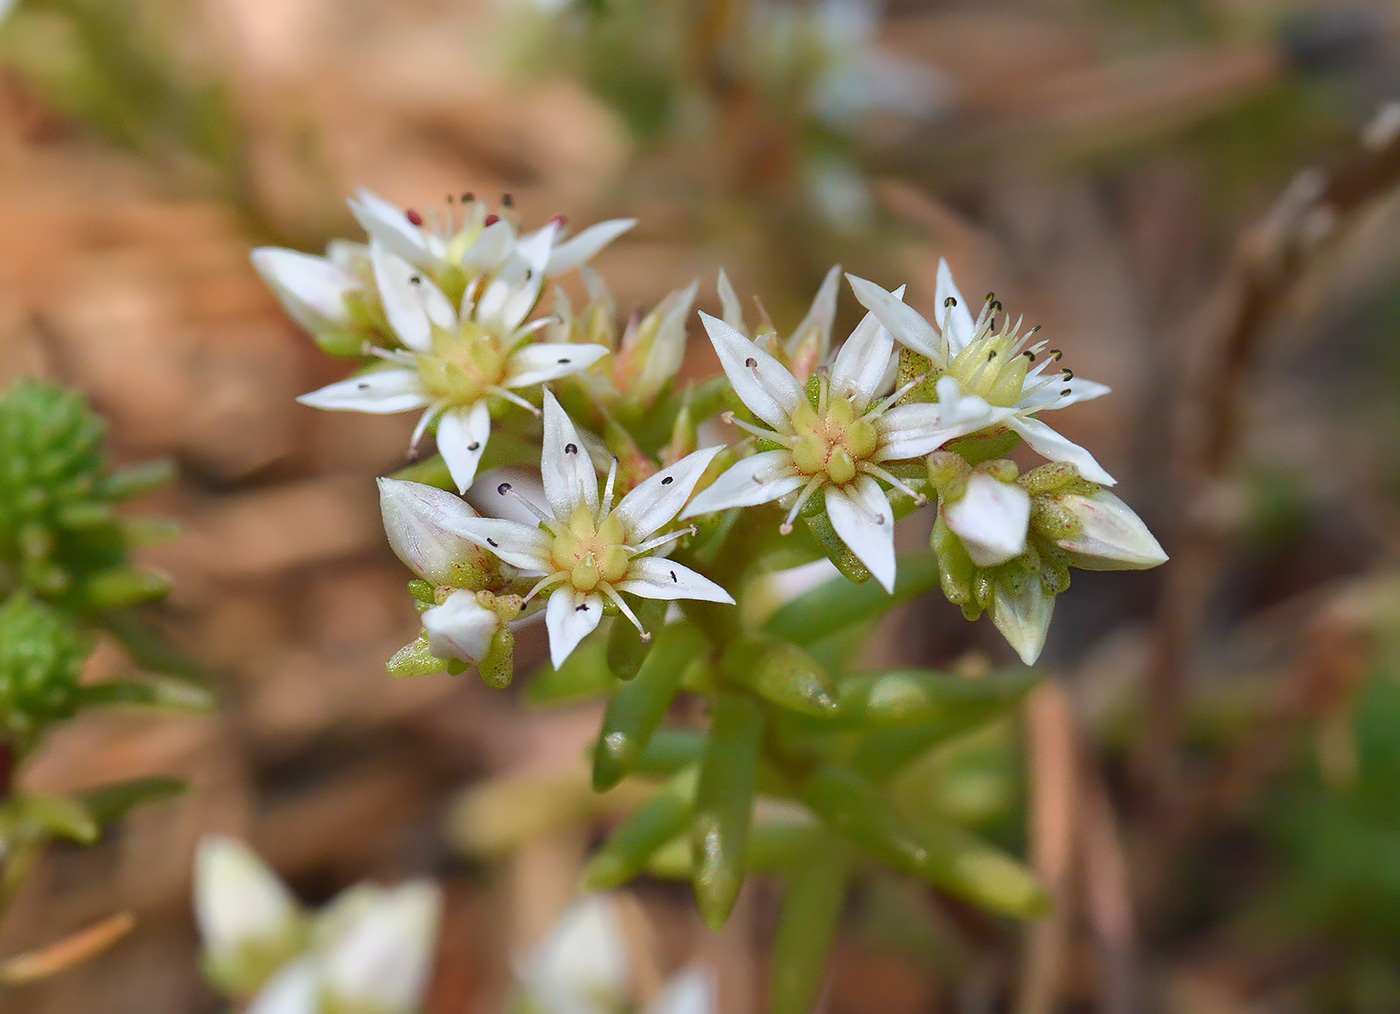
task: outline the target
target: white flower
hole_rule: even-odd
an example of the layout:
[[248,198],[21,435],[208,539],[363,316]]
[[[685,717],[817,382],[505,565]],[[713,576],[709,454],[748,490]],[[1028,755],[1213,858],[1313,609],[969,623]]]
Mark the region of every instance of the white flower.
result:
[[712,1014],[715,1010],[715,986],[713,974],[698,968],[687,968],[676,975],[667,983],[649,1010],[649,1014]]
[[283,967],[256,996],[248,1006],[246,1014],[321,1014],[321,980],[314,962],[310,957],[305,957]]
[[947,424],[977,422],[966,433],[1002,423],[1017,433],[1031,448],[1048,459],[1074,464],[1085,479],[1108,486],[1116,482],[1089,453],[1035,417],[1036,413],[1061,408],[1108,393],[1107,386],[1075,377],[1069,369],[1050,369],[1062,356],[1052,349],[1042,362],[1032,365],[1046,347],[1043,341],[1028,345],[1037,328],[1019,336],[1020,321],[1001,313],[1001,304],[989,297],[975,322],[954,282],[946,261],[940,261],[936,297],[942,318],[937,326],[873,282],[847,275],[857,298],[907,347],[928,358],[940,375],[935,386]]
[[194,877],[194,907],[210,974],[223,987],[240,994],[256,990],[297,948],[303,921],[299,905],[282,882],[256,855],[238,841],[219,835],[206,835],[197,849]]
[[530,1011],[540,1014],[609,1014],[620,1006],[628,981],[628,962],[621,922],[615,901],[607,896],[588,896],[571,906],[529,957],[521,973],[521,987]]
[[527,339],[549,319],[523,324],[539,297],[543,267],[549,257],[553,225],[517,244],[516,256],[487,282],[478,299],[475,284],[467,285],[459,311],[436,284],[376,239],[371,244],[371,260],[387,318],[405,349],[374,351],[389,367],[354,376],[301,397],[298,401],[317,408],[385,414],[423,409],[413,442],[436,420],[437,445],[460,492],[470,487],[491,432],[490,399],[500,399],[534,410],[516,391],[584,370],[609,351],[603,345],[536,342]]
[[1013,483],[1006,483],[984,473],[974,472],[968,479],[965,493],[957,500],[942,506],[945,523],[961,540],[973,563],[980,567],[995,567],[1020,555],[1025,551],[1031,508],[1031,498],[1023,489]]
[[324,939],[319,945],[317,966],[327,998],[366,1014],[411,1014],[419,1008],[430,977],[442,907],[441,890],[431,882],[417,881],[389,889],[363,887],[355,888],[325,913]]
[[779,341],[765,317],[765,327],[756,335],[748,329],[739,300],[725,272],[721,268],[718,278],[718,290],[721,301],[724,322],[772,354],[800,383],[804,383],[829,355],[841,273],[840,265],[834,265],[827,273],[818,289],[807,314],[787,339]]
[[331,256],[321,257],[283,248],[262,247],[252,250],[251,257],[253,265],[293,319],[318,340],[338,331],[351,329],[356,325],[350,301],[365,288],[365,281],[346,264]]
[[[676,517],[720,447],[698,450],[643,481],[613,506],[616,461],[600,500],[596,471],[574,426],[552,395],[544,393],[544,438],[541,467],[550,514],[520,498],[541,519],[539,527],[508,520],[480,517],[464,509],[446,523],[455,533],[496,555],[503,563],[542,577],[526,599],[548,592],[546,619],[553,663],[557,667],[600,622],[606,602],[611,602],[641,630],[641,625],[620,593],[661,600],[695,599],[733,604],[733,598],[716,584],[687,567],[649,554],[687,532],[652,536]],[[501,494],[513,493],[508,482],[499,486]]]
[[1082,529],[1074,535],[1053,539],[1057,545],[1071,553],[1071,565],[1086,570],[1125,570],[1148,569],[1164,563],[1168,558],[1158,542],[1135,512],[1119,498],[1107,490],[1100,490],[1092,495],[1074,493],[1058,495],[1055,502],[1076,520]]
[[820,379],[820,395],[814,407],[795,377],[778,360],[723,321],[702,313],[702,319],[728,378],[741,399],[768,429],[733,420],[761,440],[781,446],[743,458],[697,496],[681,517],[793,497],[782,531],[790,532],[793,519],[812,496],[822,491],[826,511],[837,534],[886,589],[892,591],[896,568],[893,539],[893,509],[879,480],[920,500],[924,497],[885,469],[881,463],[919,457],[984,425],[979,421],[945,422],[940,406],[926,403],[891,407],[913,384],[889,394],[896,363],[892,336],[870,313],[839,349],[828,376]]

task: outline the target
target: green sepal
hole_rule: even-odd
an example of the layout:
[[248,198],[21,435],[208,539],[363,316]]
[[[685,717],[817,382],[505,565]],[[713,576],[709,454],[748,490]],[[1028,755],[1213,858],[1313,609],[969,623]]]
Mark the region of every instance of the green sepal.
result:
[[[631,680],[637,675],[650,649],[650,645],[642,640],[641,632],[630,622],[614,621],[607,642],[607,666],[619,680]],[[643,627],[649,630],[662,627],[669,603],[663,600],[638,599],[634,610]]]
[[692,882],[702,920],[716,932],[723,926],[733,908],[744,878],[750,827],[764,725],[764,712],[758,701],[746,694],[723,694],[713,704],[711,733],[702,762],[692,834],[694,872]]
[[688,623],[683,622],[664,627],[656,633],[652,647],[635,678],[617,686],[608,705],[594,752],[592,782],[597,791],[605,791],[615,785],[633,768],[670,706],[689,667],[708,656],[708,644],[697,629]]
[[930,546],[936,554],[940,586],[949,602],[963,607],[965,615],[970,608],[976,613],[968,618],[973,621],[980,615],[982,607],[978,604],[976,582],[979,568],[973,563],[962,542],[947,525],[940,510],[930,537]]
[[80,796],[83,804],[99,825],[106,826],[122,818],[134,808],[174,797],[186,791],[189,785],[184,779],[157,776],[133,779],[101,786],[84,791]]
[[684,769],[664,784],[652,799],[614,831],[605,844],[588,862],[582,874],[583,889],[587,891],[612,890],[622,886],[643,872],[655,852],[685,831],[691,821],[698,778],[698,767],[692,766]]
[[449,668],[448,661],[433,655],[429,649],[429,644],[426,634],[421,634],[418,638],[397,650],[386,663],[386,671],[395,678],[410,678],[444,672]]
[[774,613],[765,624],[765,630],[776,637],[803,645],[809,645],[830,637],[842,629],[882,617],[893,607],[925,594],[937,586],[939,579],[938,559],[933,553],[912,553],[900,559],[898,573],[893,593],[888,593],[878,584],[870,583],[853,588],[847,580],[837,579],[827,582],[786,604]]
[[495,689],[504,689],[510,685],[514,674],[513,662],[514,634],[508,624],[502,623],[493,634],[487,651],[477,666],[479,674],[486,685]]
[[439,604],[435,588],[433,584],[425,580],[419,579],[412,579],[407,584],[409,593],[417,602],[422,603],[431,607]]
[[769,1011],[773,1014],[811,1014],[826,979],[828,958],[838,930],[852,871],[850,851],[839,843],[829,843],[818,850],[788,875],[772,951]]
[[796,645],[788,641],[765,637],[755,637],[736,641],[725,651],[720,668],[729,679],[780,706],[817,717],[832,717],[838,709],[839,690],[834,680],[818,662]]
[[363,355],[366,340],[363,334],[348,328],[337,327],[317,328],[312,334],[313,339],[318,347],[328,355],[338,358],[356,358]]
[[215,711],[218,703],[213,693],[204,686],[172,677],[159,677],[138,681],[111,681],[83,685],[78,688],[77,697],[79,707],[97,707],[128,706],[151,707],[174,712],[201,714]]
[[993,427],[949,442],[944,449],[959,455],[971,465],[975,466],[983,462],[1007,456],[1022,442],[1018,433],[1008,427]]
[[576,703],[608,694],[618,683],[609,670],[606,659],[606,645],[600,638],[587,638],[568,657],[558,670],[547,662],[537,670],[524,692],[524,698],[529,704],[537,706],[551,706]]

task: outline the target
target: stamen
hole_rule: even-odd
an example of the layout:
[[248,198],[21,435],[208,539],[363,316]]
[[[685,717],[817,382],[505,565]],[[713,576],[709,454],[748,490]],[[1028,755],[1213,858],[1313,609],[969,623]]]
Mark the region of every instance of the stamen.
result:
[[404,350],[391,350],[374,346],[366,342],[362,347],[362,353],[366,355],[372,355],[387,361],[408,365],[416,365],[417,359],[415,354]]
[[504,482],[499,485],[497,490],[499,495],[512,497],[531,513],[554,535],[557,520],[546,513],[539,507],[512,487],[510,483]]
[[410,453],[416,455],[418,444],[433,418],[447,406],[443,402],[434,402],[421,415],[412,434],[409,446]]
[[860,470],[884,481],[888,484],[913,498],[916,504],[922,505],[928,502],[928,496],[916,490],[903,480],[892,474],[880,466],[869,461],[862,461],[859,466]]
[[632,555],[639,555],[681,538],[696,534],[699,529],[692,525],[686,528],[676,532],[656,537],[638,546],[623,546],[624,550]]
[[862,420],[873,419],[884,413],[891,406],[916,386],[927,380],[927,373],[917,376],[888,396],[875,407],[866,412]]
[[541,411],[523,398],[504,388],[496,385],[486,387],[487,392],[511,402],[527,410],[537,417],[541,415]]
[[422,215],[416,210],[411,208],[406,210],[405,215],[408,221],[413,225],[420,228],[423,226],[424,222]]
[[496,224],[500,220],[500,216],[494,213],[487,215],[483,222],[483,228]]
[[808,479],[808,480],[779,529],[781,535],[789,535],[793,530],[793,522],[798,513],[818,487],[822,484],[825,474],[820,472]]
[[517,341],[526,337],[546,327],[560,322],[558,317],[547,316],[538,319],[516,332],[514,337]]
[[599,507],[598,519],[600,523],[603,517],[611,508],[618,466],[618,457],[613,455],[605,485],[604,494]]
[[1067,381],[1074,379],[1074,374],[1072,370],[1068,368],[1064,368],[1059,372],[1062,378]]
[[790,448],[794,447],[796,438],[758,427],[736,417],[734,412],[728,411],[720,415],[723,421],[734,426],[755,437],[774,442]]
[[567,572],[562,571],[543,578],[532,588],[522,600],[522,607],[530,601],[539,592],[552,585],[560,583],[566,580],[568,576]]
[[642,643],[649,643],[651,636],[632,611],[623,600],[618,592],[607,582],[600,582],[598,588],[617,606],[619,610],[636,628],[640,632]]

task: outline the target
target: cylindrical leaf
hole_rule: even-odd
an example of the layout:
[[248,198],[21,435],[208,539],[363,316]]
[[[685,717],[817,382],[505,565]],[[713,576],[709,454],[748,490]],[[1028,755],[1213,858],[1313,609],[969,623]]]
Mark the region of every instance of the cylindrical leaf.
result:
[[891,867],[905,872],[919,873],[927,859],[927,853],[903,821],[881,789],[851,769],[829,766],[815,772],[799,788],[799,797],[837,832]]
[[827,717],[835,715],[838,705],[838,687],[823,667],[793,643],[769,638],[736,641],[726,652],[722,664],[724,672],[730,679],[778,705],[809,715]]
[[[640,632],[634,625],[619,618],[613,622],[607,642],[607,664],[613,675],[622,680],[631,680],[637,675],[650,649],[650,645],[642,640]],[[641,599],[636,602],[635,611],[643,626],[648,630],[661,628],[669,602],[652,599]]]
[[779,638],[804,645],[815,643],[851,626],[882,617],[895,605],[911,600],[938,587],[939,575],[937,557],[931,553],[914,553],[901,557],[894,591],[891,595],[876,583],[868,583],[853,588],[848,580],[834,579],[791,601],[778,610],[765,625],[766,631]]
[[699,768],[690,767],[673,777],[652,800],[615,830],[606,843],[590,860],[583,872],[584,889],[588,891],[606,891],[622,886],[642,872],[654,853],[668,842],[682,834],[691,822]]
[[689,624],[679,623],[661,629],[636,678],[618,686],[609,703],[594,753],[593,782],[596,791],[605,791],[618,783],[633,767],[669,708],[688,667],[705,654],[707,645],[701,634]]
[[971,679],[928,670],[903,670],[847,677],[840,687],[840,711],[836,720],[844,726],[882,727],[939,726],[954,730],[970,729],[991,719],[1015,705],[1037,681],[1032,671],[1022,669],[996,678]]
[[695,868],[693,882],[700,912],[707,925],[717,930],[724,924],[736,900],[744,875],[746,855],[764,721],[760,703],[748,695],[725,694],[714,703],[711,734],[701,766],[692,841]]
[[838,928],[850,877],[851,862],[847,849],[838,846],[820,849],[788,878],[772,954],[770,1010],[773,1014],[810,1014],[826,977],[827,959]]

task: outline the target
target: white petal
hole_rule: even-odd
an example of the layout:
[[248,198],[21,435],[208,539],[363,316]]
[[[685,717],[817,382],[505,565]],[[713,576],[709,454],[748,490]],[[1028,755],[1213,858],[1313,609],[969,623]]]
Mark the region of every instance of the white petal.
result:
[[319,1014],[321,1007],[321,980],[312,958],[304,958],[286,966],[279,971],[248,1005],[245,1014]]
[[432,967],[442,907],[441,890],[431,882],[419,881],[383,892],[373,905],[368,905],[326,945],[321,964],[324,987],[329,998],[344,1005],[387,1014],[413,1014],[420,1009]]
[[362,287],[360,279],[352,273],[326,259],[283,248],[261,247],[252,251],[251,259],[255,268],[297,322],[312,332],[329,324],[346,324],[351,320],[344,298]]
[[569,908],[530,956],[523,975],[527,995],[533,1006],[545,1012],[596,1011],[601,1002],[609,1010],[620,1003],[628,981],[626,942],[615,902],[608,895],[595,895],[584,898]]
[[948,526],[962,541],[973,563],[980,567],[997,566],[1021,555],[1025,550],[1031,506],[1030,496],[1017,485],[1000,481],[983,473],[975,473],[969,478],[965,494],[958,500],[944,507],[944,519]]
[[1006,419],[1007,424],[1020,435],[1030,447],[1047,459],[1073,464],[1084,479],[1104,485],[1114,485],[1117,481],[1104,470],[1089,452],[1060,434],[1039,420],[1019,416]]
[[[432,349],[431,322],[438,317],[440,326],[454,327],[456,318],[444,295],[417,267],[391,252],[377,240],[371,243],[371,259],[376,283],[388,322],[404,345],[419,352],[426,352]],[[434,308],[434,314],[429,312],[430,303]]]
[[874,314],[895,339],[911,349],[929,358],[936,366],[946,366],[945,351],[938,332],[928,321],[892,293],[870,281],[848,274],[847,278],[859,302]]
[[1017,408],[1023,412],[1060,409],[1080,402],[1094,399],[1110,393],[1111,388],[1099,382],[1075,377],[1069,380],[1052,384],[1018,402]]
[[570,585],[566,584],[555,589],[550,595],[546,610],[546,624],[549,634],[551,661],[555,668],[559,668],[582,640],[598,626],[603,614],[603,600],[601,595],[580,593]]
[[1054,597],[1046,594],[1037,578],[1032,576],[1026,591],[1018,596],[1012,596],[999,582],[996,588],[991,611],[993,622],[1025,664],[1030,665],[1036,661],[1043,647],[1053,613]]
[[649,477],[628,493],[617,506],[614,512],[624,523],[633,544],[638,544],[673,519],[689,499],[696,484],[717,454],[725,449],[722,445],[695,451],[674,464]]
[[989,415],[965,419],[957,425],[946,425],[942,418],[942,404],[912,403],[887,410],[876,422],[882,442],[875,456],[876,461],[899,460],[921,456],[931,452],[949,441],[1015,416],[1015,409],[989,407]]
[[729,380],[742,401],[761,419],[776,429],[786,428],[788,417],[805,396],[795,377],[773,357],[723,321],[702,312],[700,316]]
[[[935,297],[936,312],[940,326],[946,321],[945,333],[950,347],[950,355],[955,355],[967,346],[973,335],[975,322],[966,301],[957,287],[946,259],[940,258],[937,274]],[[956,305],[950,308],[945,306],[949,297],[956,299]]]
[[831,335],[836,309],[841,268],[839,264],[829,269],[816,294],[807,314],[784,344],[790,358],[798,356],[804,349],[811,355],[814,365],[824,360],[831,344]]
[[504,386],[511,388],[519,388],[549,381],[585,370],[610,352],[606,346],[599,344],[587,344],[540,342],[520,346],[510,356],[507,369],[508,376]]
[[430,400],[424,391],[417,370],[394,368],[367,372],[327,386],[299,397],[297,401],[310,407],[334,411],[356,411],[377,414],[391,414],[426,407]]
[[802,487],[805,480],[794,470],[791,453],[785,450],[761,452],[739,461],[718,477],[713,484],[701,491],[681,513],[683,519],[734,507],[751,506],[771,502]]
[[515,256],[519,257],[528,267],[532,274],[544,273],[546,267],[551,261],[551,253],[559,228],[557,222],[550,222],[545,226],[533,232],[520,236],[515,242]]
[[451,493],[422,483],[379,478],[380,505],[385,529],[391,548],[401,561],[420,577],[436,585],[451,584],[462,545],[453,528],[453,519],[478,516],[472,507]]
[[581,265],[589,260],[604,248],[637,224],[637,219],[613,219],[590,226],[568,240],[555,246],[549,256],[545,271],[548,276],[558,275]]
[[728,592],[713,581],[682,565],[662,557],[643,557],[632,560],[626,579],[616,585],[618,590],[646,598],[661,600],[688,599],[733,604],[734,600]]
[[362,187],[347,203],[356,219],[369,235],[400,257],[422,268],[429,268],[434,263],[422,228],[414,225],[407,219],[407,213]]
[[590,513],[596,514],[599,506],[598,478],[594,466],[572,421],[550,392],[544,391],[543,423],[544,433],[541,460],[541,470],[546,498],[554,516],[566,524],[580,504],[586,504]]
[[670,980],[649,1010],[647,1014],[715,1014],[716,990],[713,973],[693,967],[683,970]]
[[894,353],[894,340],[889,331],[880,325],[874,314],[867,314],[839,349],[832,367],[831,382],[833,389],[854,395],[858,407],[864,409],[883,388]]
[[725,271],[721,268],[718,275],[717,288],[721,303],[723,320],[731,327],[742,334],[747,334],[748,329],[743,316],[742,306],[732,285]]
[[514,246],[514,232],[509,223],[504,220],[498,220],[483,229],[463,255],[463,263],[468,266],[489,270],[499,267],[509,256]]
[[428,636],[430,652],[439,659],[458,659],[472,665],[481,660],[489,649],[492,638],[501,625],[501,620],[495,613],[481,606],[474,591],[459,589],[438,605],[423,612],[421,619]]
[[465,493],[474,480],[478,466],[490,435],[491,424],[490,411],[483,399],[469,406],[450,409],[442,414],[438,422],[436,438],[437,446],[460,493]]
[[947,426],[972,426],[964,432],[972,432],[993,423],[996,410],[983,397],[973,393],[965,393],[959,381],[952,376],[944,375],[938,379],[935,385],[941,417]]
[[476,518],[463,517],[453,520],[455,530],[465,538],[486,549],[508,564],[530,572],[542,573],[552,569],[551,555],[552,537],[541,529],[519,522],[484,517]]
[[828,515],[837,534],[887,591],[893,591],[896,567],[893,537],[893,511],[886,496],[874,479],[863,474],[845,487],[828,486],[825,491],[825,502]]
[[1107,490],[1102,490],[1090,497],[1074,494],[1057,497],[1059,505],[1067,509],[1083,526],[1083,530],[1073,537],[1055,540],[1059,546],[1075,554],[1074,565],[1082,569],[1097,570],[1149,569],[1167,561],[1167,555],[1139,517],[1126,503]]
[[651,338],[651,346],[645,352],[641,368],[630,386],[631,392],[642,399],[650,399],[670,380],[677,375],[683,363],[686,347],[686,322],[698,291],[698,281],[689,286],[671,293],[651,312],[660,319]]
[[285,937],[300,915],[297,903],[281,880],[264,862],[242,843],[222,835],[208,834],[200,840],[196,857],[194,877],[194,906],[196,918],[206,950],[215,958],[249,944],[274,943]]

